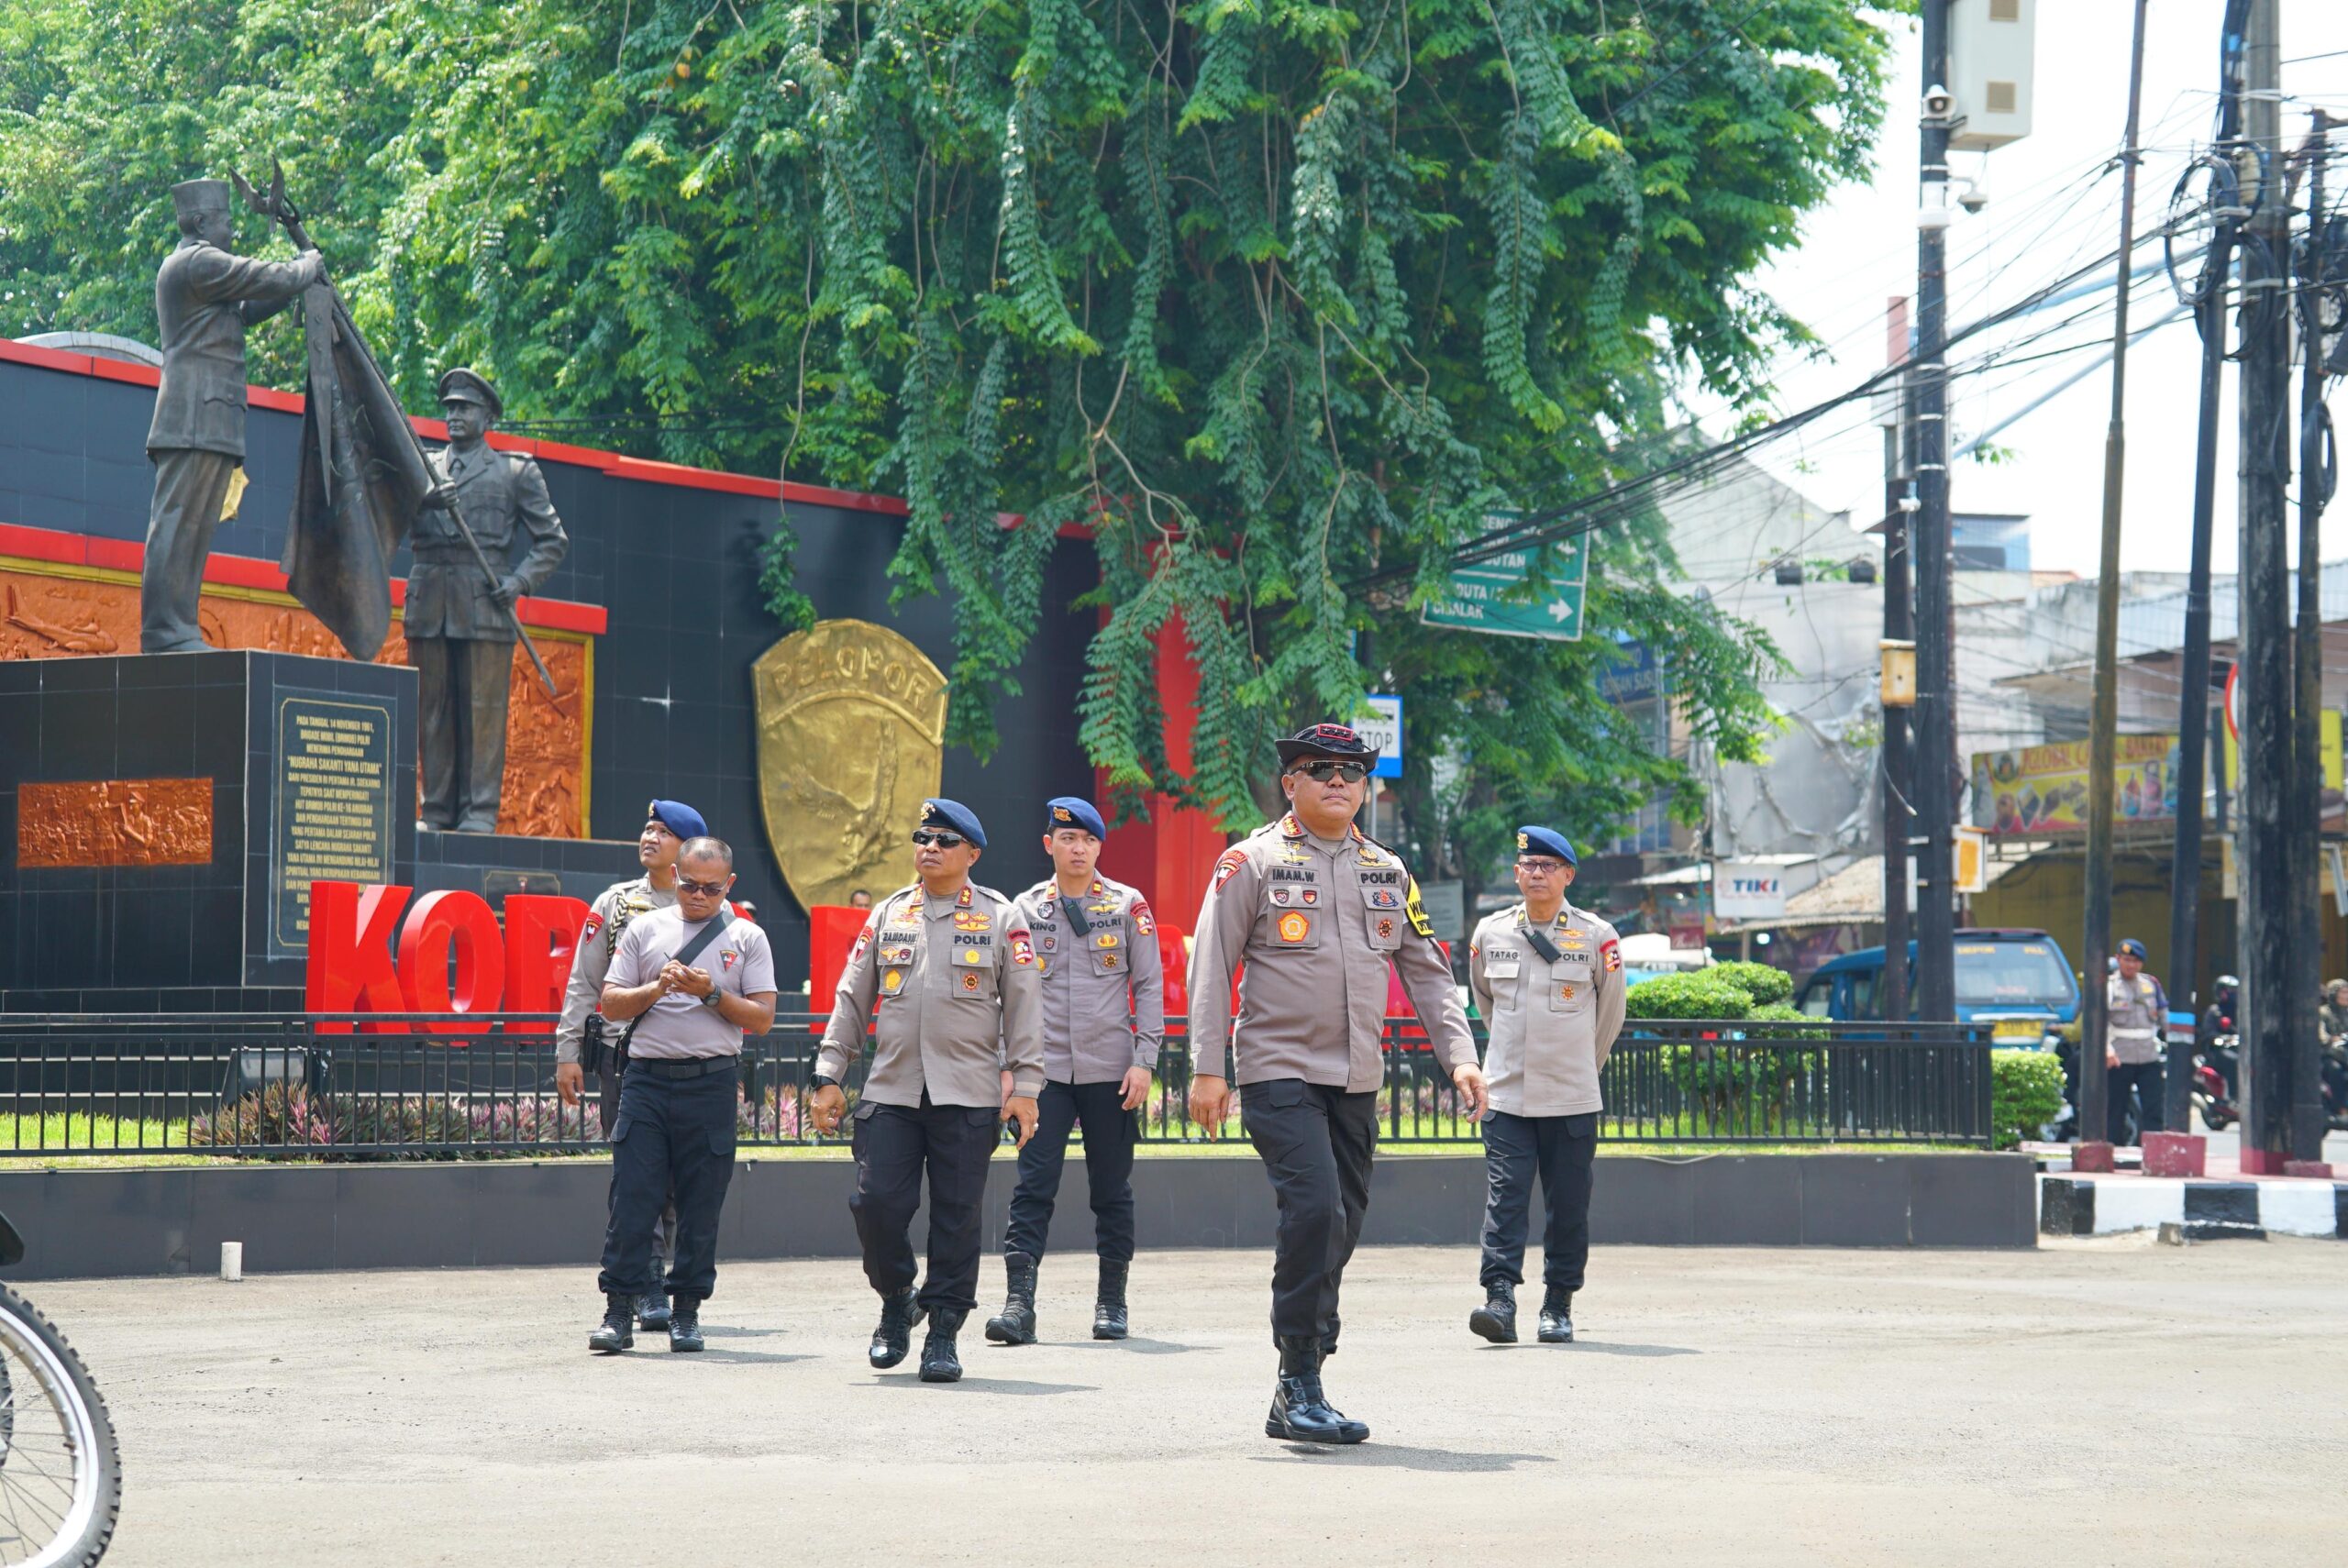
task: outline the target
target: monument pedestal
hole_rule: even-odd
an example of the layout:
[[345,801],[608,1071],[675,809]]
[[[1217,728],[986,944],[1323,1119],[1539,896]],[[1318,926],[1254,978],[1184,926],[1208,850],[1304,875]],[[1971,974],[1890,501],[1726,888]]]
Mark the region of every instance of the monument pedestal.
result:
[[302,1004],[310,881],[399,882],[416,858],[416,675],[406,667],[248,651],[0,662],[0,1012],[298,1010]]

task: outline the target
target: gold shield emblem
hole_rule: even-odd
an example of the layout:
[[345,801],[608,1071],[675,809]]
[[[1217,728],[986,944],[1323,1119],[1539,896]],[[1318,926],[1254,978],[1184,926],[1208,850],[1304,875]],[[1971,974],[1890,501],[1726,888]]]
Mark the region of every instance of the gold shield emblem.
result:
[[762,655],[752,668],[760,792],[770,847],[802,907],[845,904],[858,886],[879,894],[910,878],[910,853],[903,841],[917,819],[922,800],[941,793],[946,678],[914,645],[894,631],[861,621],[836,619],[786,637]]

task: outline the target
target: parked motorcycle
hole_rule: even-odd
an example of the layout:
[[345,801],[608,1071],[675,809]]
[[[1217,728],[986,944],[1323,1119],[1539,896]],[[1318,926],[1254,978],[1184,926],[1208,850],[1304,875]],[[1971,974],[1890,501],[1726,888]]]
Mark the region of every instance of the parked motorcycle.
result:
[[2212,1132],[2222,1132],[2240,1119],[2240,1110],[2232,1098],[2228,1077],[2221,1066],[2238,1058],[2239,1041],[2236,1035],[2221,1034],[2210,1039],[2207,1050],[2195,1056],[2192,1103],[2203,1124]]
[[[105,1405],[82,1359],[46,1318],[11,1287],[0,1284],[0,1562],[33,1568],[90,1568],[105,1556],[118,1518],[122,1483],[117,1444]],[[15,1264],[25,1255],[24,1242],[5,1215],[0,1215],[0,1266]]]

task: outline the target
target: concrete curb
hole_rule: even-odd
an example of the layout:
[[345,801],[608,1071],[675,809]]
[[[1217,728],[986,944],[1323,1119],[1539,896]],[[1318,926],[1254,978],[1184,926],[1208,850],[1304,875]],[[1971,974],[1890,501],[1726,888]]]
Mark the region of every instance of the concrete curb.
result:
[[2348,1240],[2348,1182],[2285,1178],[2245,1180],[2050,1175],[2039,1177],[2041,1233],[2086,1237],[2179,1224],[2187,1239],[2261,1238],[2271,1234]]
[[[224,1242],[241,1242],[248,1273],[458,1266],[593,1265],[603,1238],[609,1166],[603,1162],[574,1161],[0,1171],[0,1207],[27,1240],[27,1256],[10,1276],[26,1279],[213,1273]],[[1600,1161],[1591,1211],[1592,1239],[1601,1244],[2026,1248],[2035,1244],[2032,1161],[2013,1154],[1820,1154],[1667,1159],[1609,1156]],[[847,1203],[855,1173],[847,1160],[758,1160],[739,1161],[721,1226],[722,1258],[857,1257]],[[1144,1248],[1269,1247],[1277,1216],[1260,1168],[1252,1158],[1143,1158],[1135,1176],[1137,1234]],[[1486,1187],[1481,1155],[1412,1155],[1379,1160],[1363,1241],[1368,1244],[1469,1245],[1478,1242]],[[1055,1255],[1081,1257],[1093,1242],[1081,1168],[1065,1175],[1051,1238]],[[1017,1167],[1007,1154],[991,1163],[983,1215],[988,1246],[999,1247]]]

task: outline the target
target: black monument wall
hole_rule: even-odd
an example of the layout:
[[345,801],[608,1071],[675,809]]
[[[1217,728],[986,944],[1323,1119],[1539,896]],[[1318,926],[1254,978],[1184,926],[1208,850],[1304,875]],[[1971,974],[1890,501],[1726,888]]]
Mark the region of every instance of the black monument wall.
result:
[[[755,776],[750,664],[782,635],[759,603],[756,551],[775,523],[776,502],[766,496],[628,477],[549,457],[541,465],[572,543],[543,594],[605,607],[609,630],[596,640],[589,784],[591,837],[632,842],[648,800],[666,796],[692,802],[737,849],[740,896],[757,902],[788,987],[805,976],[806,927],[769,848]],[[142,448],[154,402],[151,386],[0,359],[0,523],[127,540],[143,539],[152,475]],[[944,790],[978,810],[997,840],[981,878],[1009,892],[1043,876],[1039,802],[1056,792],[1089,792],[1093,776],[1078,743],[1075,706],[1093,616],[1066,607],[1093,581],[1090,546],[1064,540],[1048,566],[1044,612],[1017,676],[1023,692],[998,704],[1001,747],[988,765],[956,748],[946,755]],[[952,668],[951,600],[931,595],[891,611],[885,567],[901,538],[903,521],[887,512],[792,503],[800,584],[824,618],[859,618],[895,627],[945,669]],[[254,408],[247,428],[249,488],[238,515],[219,529],[215,553],[277,560],[291,504],[301,419],[290,412]],[[580,851],[560,854],[564,891],[586,898],[633,869],[632,853],[615,845],[608,876],[573,871]],[[26,983],[0,971],[0,988]]]

